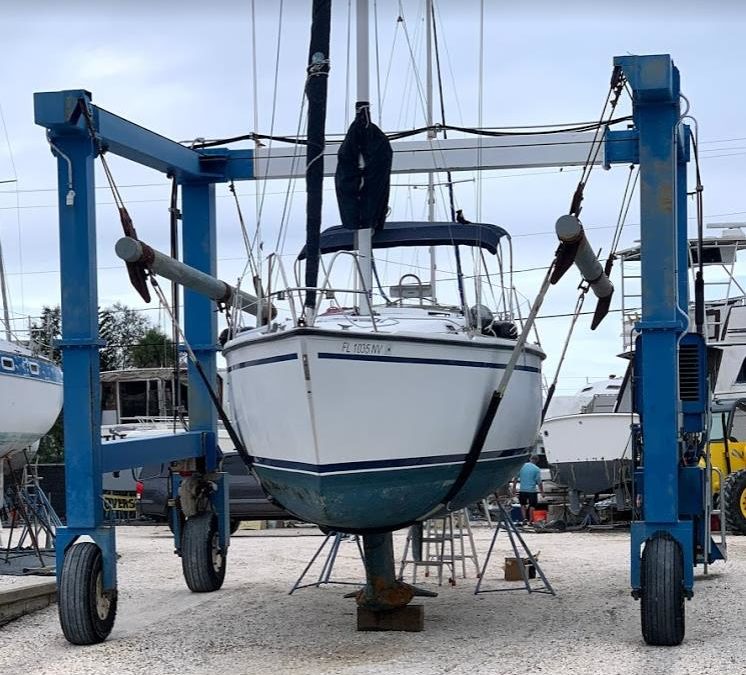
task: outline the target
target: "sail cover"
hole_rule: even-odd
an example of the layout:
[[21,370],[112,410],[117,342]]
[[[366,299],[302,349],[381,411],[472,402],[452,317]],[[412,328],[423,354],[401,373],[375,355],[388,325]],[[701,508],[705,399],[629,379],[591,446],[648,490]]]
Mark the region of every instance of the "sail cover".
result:
[[388,206],[390,179],[393,152],[388,138],[370,119],[368,102],[357,103],[357,113],[338,151],[338,161],[335,177],[337,199],[343,228],[354,230],[372,228],[377,230],[383,228]]
[[[422,222],[404,221],[402,222],[388,222],[385,228],[374,232],[372,240],[373,249],[401,247],[430,246],[457,246],[461,245],[481,248],[495,255],[500,239],[508,233],[503,228],[489,223],[476,223],[460,224],[452,222]],[[322,231],[320,239],[320,254],[326,254],[355,249],[354,232],[343,226],[334,226]],[[297,259],[302,260],[306,258],[306,250],[304,246]]]

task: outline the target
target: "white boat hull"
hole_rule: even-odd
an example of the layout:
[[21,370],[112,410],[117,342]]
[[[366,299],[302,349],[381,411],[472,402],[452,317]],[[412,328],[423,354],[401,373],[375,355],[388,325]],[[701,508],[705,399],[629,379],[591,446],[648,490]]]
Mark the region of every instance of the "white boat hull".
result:
[[[255,460],[255,469],[266,489],[289,510],[310,521],[348,531],[392,528],[414,521],[436,508],[458,475],[477,429],[515,343],[507,340],[427,335],[366,333],[311,329],[295,329],[265,336],[244,334],[226,346],[231,403],[240,435]],[[451,505],[454,510],[478,500],[510,479],[534,446],[540,418],[541,400],[540,364],[544,354],[534,349],[525,349],[486,440],[477,467]]]
[[637,416],[632,416],[628,413],[588,413],[555,417],[544,421],[541,432],[548,462],[553,468],[555,481],[571,489],[587,494],[595,494],[609,492],[631,478],[632,451],[630,425],[638,420]]
[[28,450],[50,430],[61,410],[63,393],[61,372],[58,367],[43,359],[17,353],[0,351],[1,358],[0,367],[0,459],[6,460],[18,455],[25,459],[22,452]]

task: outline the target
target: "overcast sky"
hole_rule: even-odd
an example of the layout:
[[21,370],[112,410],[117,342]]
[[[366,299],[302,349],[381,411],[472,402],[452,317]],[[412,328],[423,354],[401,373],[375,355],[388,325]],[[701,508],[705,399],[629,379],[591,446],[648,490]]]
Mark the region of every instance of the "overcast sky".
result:
[[[0,180],[18,180],[0,187],[0,231],[15,315],[37,315],[42,305],[60,302],[55,169],[42,129],[33,124],[32,94],[37,91],[86,88],[102,107],[177,140],[230,136],[255,130],[294,135],[298,124],[310,25],[310,0],[255,0],[256,45],[252,41],[251,0],[202,2],[153,1],[27,2],[8,0],[0,5],[3,57],[0,72],[0,98],[7,135],[0,139]],[[739,2],[557,2],[505,3],[485,0],[482,124],[488,126],[567,123],[597,119],[607,90],[615,54],[671,53],[682,74],[682,88],[699,123],[707,222],[746,221],[743,181],[746,165],[746,130],[742,64],[746,63],[745,12]],[[579,173],[575,170],[494,171],[483,175],[482,220],[502,225],[513,235],[516,270],[546,266],[555,247],[554,220],[567,210]],[[376,3],[378,40],[371,54],[373,115],[388,132],[422,125],[422,108],[413,74],[407,34],[420,76],[424,76],[423,0],[403,0],[402,23],[398,1],[380,0]],[[447,120],[451,123],[476,127],[479,121],[479,0],[436,0],[442,53]],[[112,169],[121,188],[141,238],[160,248],[168,248],[168,184],[163,176],[112,157]],[[562,394],[574,392],[585,380],[622,372],[619,314],[612,314],[594,335],[582,319],[560,382]],[[102,176],[98,177],[99,302],[143,306],[130,289],[123,266],[113,254],[113,245],[122,232]],[[348,62],[348,0],[334,0],[328,132],[343,133],[354,99],[354,57]],[[593,247],[608,250],[627,175],[625,166],[606,172],[596,168],[589,184],[582,216]],[[235,280],[245,264],[236,214],[226,186],[219,186],[219,271],[224,280]],[[273,250],[288,185],[268,183],[261,223],[265,250]],[[539,331],[548,356],[544,374],[552,376],[568,319],[543,319]],[[542,314],[568,314],[575,304],[577,276],[572,272],[551,292]],[[424,190],[392,188],[392,208],[403,216],[424,216]],[[284,253],[295,253],[303,242],[303,194],[294,194]],[[474,182],[459,184],[457,197],[468,218],[477,219]],[[533,299],[543,273],[536,271],[516,275],[519,291]],[[239,186],[250,229],[254,227],[256,183]],[[324,225],[339,222],[331,181],[325,193]],[[639,237],[637,205],[631,209],[622,243],[627,246]],[[394,182],[417,183],[409,176]],[[278,42],[277,92],[274,96]],[[258,88],[252,87],[255,64]]]

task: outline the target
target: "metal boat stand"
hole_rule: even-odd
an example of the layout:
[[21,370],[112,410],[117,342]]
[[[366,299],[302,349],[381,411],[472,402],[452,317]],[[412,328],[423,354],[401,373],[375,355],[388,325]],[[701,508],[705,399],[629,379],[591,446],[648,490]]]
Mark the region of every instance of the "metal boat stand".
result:
[[[33,465],[28,465],[19,471],[10,470],[10,484],[7,488],[7,496],[3,484],[3,508],[8,515],[9,528],[0,566],[0,574],[52,574],[55,569],[55,532],[61,523],[39,483],[39,477]],[[0,474],[4,473],[4,463],[0,461]]]
[[[319,587],[325,584],[350,585],[360,586],[360,582],[341,581],[331,579],[331,574],[338,555],[340,544],[347,537],[351,537],[356,545],[362,562],[364,560],[363,551],[361,546],[359,537],[356,535],[347,535],[337,532],[328,532],[323,541],[314,554],[289,592],[290,596],[297,590],[312,587]],[[304,584],[301,583],[330,540],[332,540],[328,553],[318,577],[317,581]]]
[[[520,533],[502,504],[498,504],[499,511],[495,531],[482,567],[474,593],[476,595],[482,593],[516,591],[522,588],[507,587],[488,589],[481,588],[497,537],[501,529],[504,529],[509,539],[523,582],[523,586],[528,593],[544,593],[556,596],[555,591],[541,569],[537,559],[530,550]],[[524,563],[524,556],[530,561],[530,565],[535,569],[541,583],[532,587],[528,569],[529,565]]]

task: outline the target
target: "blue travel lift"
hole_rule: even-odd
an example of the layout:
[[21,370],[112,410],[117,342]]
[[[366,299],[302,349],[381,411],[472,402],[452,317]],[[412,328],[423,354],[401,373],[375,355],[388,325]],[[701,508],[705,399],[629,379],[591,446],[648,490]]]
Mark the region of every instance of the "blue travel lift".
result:
[[[45,128],[58,165],[58,186],[62,303],[67,526],[57,532],[57,565],[60,621],[66,638],[77,645],[104,641],[113,627],[117,597],[115,528],[103,525],[101,473],[161,462],[178,461],[209,486],[209,500],[198,501],[197,512],[186,520],[182,533],[179,516],[174,514],[175,541],[188,586],[194,591],[214,591],[222,585],[229,539],[226,477],[218,470],[220,454],[216,444],[217,414],[208,391],[191,362],[189,368],[189,432],[176,436],[116,441],[101,445],[98,339],[94,160],[99,152],[113,153],[176,178],[182,189],[182,246],[184,263],[214,276],[216,272],[215,183],[254,179],[253,150],[206,149],[192,150],[92,105],[90,92],[82,90],[35,93],[35,122]],[[709,397],[704,339],[688,330],[686,167],[689,156],[689,129],[681,122],[679,73],[668,55],[616,57],[614,65],[623,70],[634,98],[634,128],[606,133],[605,163],[640,164],[642,280],[642,310],[635,367],[635,399],[641,422],[636,444],[638,517],[631,529],[631,565],[633,596],[642,600],[642,632],[649,644],[678,644],[684,637],[684,600],[693,593],[693,566],[723,557],[720,549],[710,540],[705,471],[697,465],[706,429]],[[215,386],[217,341],[216,303],[185,288],[184,295],[184,335],[211,383]]]

